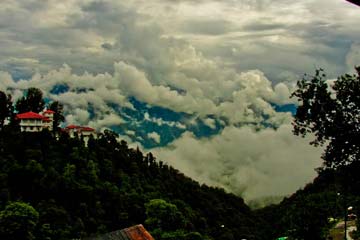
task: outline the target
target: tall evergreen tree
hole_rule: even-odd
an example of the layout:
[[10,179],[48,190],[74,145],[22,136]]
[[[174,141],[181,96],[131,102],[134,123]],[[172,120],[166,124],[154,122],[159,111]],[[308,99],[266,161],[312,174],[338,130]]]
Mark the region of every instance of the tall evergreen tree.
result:
[[53,128],[53,129],[55,132],[58,128],[61,122],[62,122],[66,119],[65,118],[63,114],[63,104],[59,103],[58,101],[54,101],[49,105],[49,109],[53,111],[54,111]]
[[24,96],[17,101],[16,104],[16,109],[18,113],[22,113],[30,111],[38,113],[42,111],[44,109],[45,103],[43,99],[43,94],[41,90],[37,88],[29,88]]

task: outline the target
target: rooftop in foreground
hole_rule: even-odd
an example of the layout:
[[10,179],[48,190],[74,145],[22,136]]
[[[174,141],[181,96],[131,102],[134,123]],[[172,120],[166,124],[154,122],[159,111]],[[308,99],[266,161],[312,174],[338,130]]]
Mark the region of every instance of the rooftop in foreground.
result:
[[86,240],[154,240],[154,239],[146,229],[145,229],[142,224],[138,225],[127,228],[109,233],[100,236],[89,238],[83,239]]

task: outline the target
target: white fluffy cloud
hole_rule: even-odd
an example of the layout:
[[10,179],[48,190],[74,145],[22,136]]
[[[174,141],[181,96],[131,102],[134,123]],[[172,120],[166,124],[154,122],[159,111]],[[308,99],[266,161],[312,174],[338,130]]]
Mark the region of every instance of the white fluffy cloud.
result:
[[155,123],[159,126],[168,125],[166,126],[175,127],[181,129],[186,129],[186,126],[183,124],[179,122],[170,121],[166,121],[161,118],[150,117],[149,113],[146,112],[144,115],[144,119],[145,121],[149,121]]
[[155,132],[150,132],[152,133],[148,133],[147,136],[149,138],[153,140],[157,143],[160,143],[161,139],[160,135],[159,134]]
[[203,122],[204,122],[204,124],[212,129],[216,129],[216,121],[214,119],[210,118],[206,118]]
[[145,73],[140,71],[135,67],[122,62],[115,64],[115,78],[119,79],[120,88],[129,96],[133,96],[142,101],[151,104],[175,110],[181,112],[193,113],[206,111],[205,113],[209,114],[214,111],[215,107],[214,103],[210,100],[205,98],[195,98],[189,94],[181,95],[176,91],[162,85],[158,86],[152,84],[146,76]]
[[236,128],[230,126],[225,128],[222,133],[209,139],[197,139],[190,133],[184,133],[182,137],[173,142],[170,146],[153,150],[158,159],[162,160],[179,169],[189,176],[203,183],[223,187],[227,190],[244,196],[247,200],[265,196],[278,195],[286,195],[291,193],[304,186],[304,183],[311,181],[316,174],[315,169],[320,166],[320,161],[321,149],[312,147],[308,143],[308,139],[305,139],[293,136],[290,125],[283,125],[278,130],[268,129],[257,131],[249,127]]
[[67,115],[66,118],[66,122],[69,124],[81,124],[79,125],[87,124],[89,121],[90,114],[89,113],[86,109],[75,109],[72,113]]
[[[288,113],[276,113],[270,103],[288,103],[292,101],[285,96],[290,90],[285,84],[279,83],[273,88],[270,81],[259,70],[240,73],[232,73],[229,78],[223,80],[225,84],[229,81],[227,88],[221,96],[221,90],[217,93],[219,100],[209,96],[193,94],[191,91],[183,93],[173,90],[169,87],[152,83],[145,72],[132,65],[122,62],[114,63],[114,74],[99,74],[95,75],[87,73],[80,75],[74,74],[68,65],[43,75],[37,73],[29,80],[14,81],[9,74],[1,73],[0,78],[4,89],[10,89],[23,90],[29,87],[37,87],[43,90],[46,97],[64,103],[68,114],[67,121],[73,123],[77,121],[83,124],[91,119],[81,111],[87,111],[89,107],[94,108],[98,122],[94,121],[88,123],[94,127],[101,127],[115,123],[121,123],[120,119],[116,120],[112,117],[106,116],[113,112],[110,104],[116,104],[124,107],[133,108],[132,104],[128,101],[128,97],[135,97],[139,100],[152,105],[164,107],[175,111],[198,115],[204,117],[211,115],[228,119],[232,124],[259,123],[265,120],[276,126],[289,122],[291,117]],[[211,88],[218,90],[222,87],[216,87],[219,83],[217,79],[211,80],[202,78],[199,71],[198,91],[205,92]],[[51,90],[57,86],[66,86],[69,90],[61,94],[52,94]],[[233,70],[216,66],[217,72],[226,74]],[[167,124],[184,128],[181,124],[168,122]],[[166,122],[155,119],[151,119],[160,125]],[[202,57],[207,64],[212,61]],[[209,119],[204,121],[209,124]]]
[[124,123],[125,121],[119,116],[113,113],[112,113],[105,115],[103,118],[99,119],[100,118],[90,121],[88,124],[93,127],[97,129],[101,129],[105,127],[114,126],[118,126]]

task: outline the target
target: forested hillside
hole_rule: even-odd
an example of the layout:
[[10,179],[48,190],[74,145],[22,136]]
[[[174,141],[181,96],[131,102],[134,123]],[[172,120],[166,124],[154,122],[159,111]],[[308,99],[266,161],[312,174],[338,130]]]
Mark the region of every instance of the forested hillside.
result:
[[[321,171],[313,183],[308,184],[304,189],[299,190],[291,196],[286,198],[279,205],[272,205],[256,211],[256,215],[271,225],[270,239],[274,239],[278,236],[291,236],[291,239],[327,239],[328,230],[338,221],[344,219],[345,215],[352,214],[360,215],[360,165],[356,163],[336,171],[332,170]],[[350,206],[354,207],[352,212],[347,212],[346,209]]]
[[175,169],[161,162],[155,161],[155,157],[150,153],[144,156],[138,149],[130,149],[125,141],[117,142],[117,134],[107,130],[97,139],[90,139],[86,148],[81,138],[71,138],[65,133],[60,135],[58,140],[48,131],[37,133],[22,133],[14,126],[5,126],[0,135],[0,239],[70,239],[103,233],[142,223],[149,229],[156,239],[267,239],[267,234],[260,221],[244,203],[242,199],[234,195],[226,193],[221,189],[201,185],[185,176]]

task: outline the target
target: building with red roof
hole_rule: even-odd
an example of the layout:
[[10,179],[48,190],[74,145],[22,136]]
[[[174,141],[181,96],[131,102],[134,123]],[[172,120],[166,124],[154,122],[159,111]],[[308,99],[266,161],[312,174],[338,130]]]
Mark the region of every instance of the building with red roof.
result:
[[66,127],[65,128],[64,130],[69,133],[70,137],[74,137],[75,134],[82,135],[89,135],[93,133],[95,133],[95,129],[94,129],[90,127],[84,126],[70,125]]
[[21,131],[26,132],[39,132],[46,128],[50,130],[51,131],[53,127],[53,118],[54,112],[50,110],[47,110],[41,114],[33,112],[27,112],[19,114],[16,115],[16,119],[20,120],[20,125]]
[[90,128],[92,127],[82,126],[72,125],[68,125],[68,126],[64,128],[64,131],[68,133],[70,137],[74,137],[76,135],[83,138],[86,146],[90,137],[91,136],[93,136],[95,138],[97,138],[97,134],[95,130],[96,129]]
[[[53,124],[54,116],[55,112],[51,110],[44,110],[41,114],[33,112],[27,112],[15,115],[20,122],[21,132],[40,132],[44,129],[49,129],[51,132],[53,129]],[[97,139],[97,133],[94,128],[85,126],[70,125],[61,130],[68,133],[70,137],[75,137],[75,135],[82,137],[86,146],[91,135]]]

